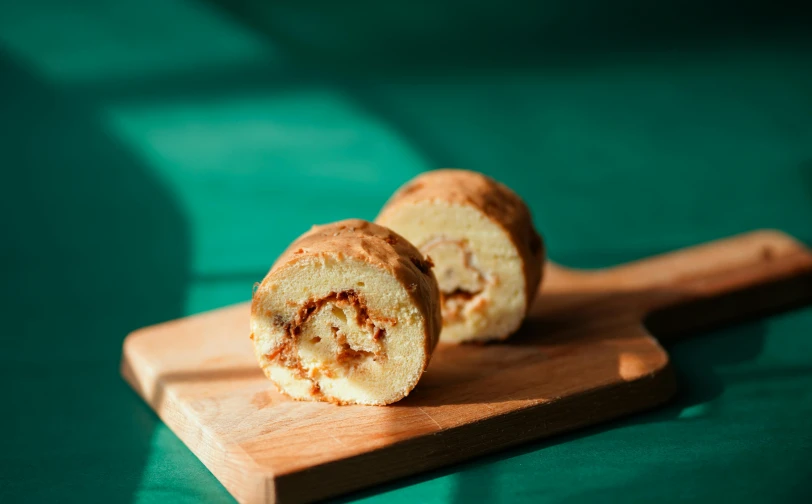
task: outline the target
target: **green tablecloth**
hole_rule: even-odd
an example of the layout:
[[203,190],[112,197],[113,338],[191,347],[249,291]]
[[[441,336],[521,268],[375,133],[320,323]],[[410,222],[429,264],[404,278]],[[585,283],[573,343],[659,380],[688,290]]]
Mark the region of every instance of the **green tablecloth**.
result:
[[[601,267],[757,228],[776,227],[812,243],[812,51],[796,12],[757,14],[752,4],[682,2],[650,8],[639,2],[431,2],[238,2],[185,0],[30,2],[0,1],[0,204],[3,212],[0,377],[4,390],[0,420],[0,502],[230,502],[230,495],[117,375],[122,337],[138,327],[244,300],[283,247],[310,225],[352,216],[372,219],[392,190],[420,171],[448,165],[480,170],[504,181],[526,198],[557,262],[580,267]],[[680,501],[797,502],[812,493],[812,309],[807,308],[677,343],[671,349],[682,389],[676,401],[658,411],[512,450],[352,496],[375,502],[627,502]]]

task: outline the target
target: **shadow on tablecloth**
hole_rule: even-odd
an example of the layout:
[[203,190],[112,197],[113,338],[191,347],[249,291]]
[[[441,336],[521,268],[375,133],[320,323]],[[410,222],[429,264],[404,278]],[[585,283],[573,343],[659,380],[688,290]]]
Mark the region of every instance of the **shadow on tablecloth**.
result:
[[4,412],[0,419],[5,434],[0,441],[0,500],[7,502],[131,502],[142,475],[157,417],[125,384],[118,374],[122,340],[129,330],[181,316],[189,266],[189,236],[184,218],[174,199],[144,164],[111,135],[93,104],[41,79],[35,72],[0,49],[0,145],[2,229],[2,306],[4,325],[0,342],[0,380],[4,385]]

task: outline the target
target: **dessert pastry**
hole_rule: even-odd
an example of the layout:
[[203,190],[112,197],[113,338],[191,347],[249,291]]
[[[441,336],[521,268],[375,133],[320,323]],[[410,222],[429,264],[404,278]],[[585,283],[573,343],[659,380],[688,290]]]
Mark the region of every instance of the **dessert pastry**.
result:
[[517,330],[531,305],[540,283],[544,256],[543,242],[534,228],[529,210],[519,196],[505,186],[482,174],[463,170],[437,170],[420,175],[399,189],[386,204],[376,221],[400,233],[418,247],[422,253],[433,260],[440,289],[443,320],[442,340],[454,342],[504,339]]
[[254,293],[251,310],[251,336],[259,363],[265,373],[283,392],[296,399],[320,400],[343,404],[383,405],[397,401],[409,394],[427,367],[441,330],[438,287],[429,262],[403,237],[379,225],[360,220],[345,220],[336,223],[314,227],[295,241],[278,259]]

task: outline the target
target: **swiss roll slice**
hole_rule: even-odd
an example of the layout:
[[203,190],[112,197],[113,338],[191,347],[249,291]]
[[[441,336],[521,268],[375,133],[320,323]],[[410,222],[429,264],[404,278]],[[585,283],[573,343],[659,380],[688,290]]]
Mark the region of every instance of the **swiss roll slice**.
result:
[[435,264],[435,273],[440,287],[443,322],[441,340],[450,342],[481,341],[505,339],[519,328],[531,305],[540,283],[545,252],[543,243],[535,228],[528,208],[518,195],[504,185],[482,174],[470,171],[446,169],[428,172],[408,182],[393,195],[377,217],[376,222],[390,228],[404,236]]
[[296,399],[328,401],[341,404],[385,405],[400,400],[412,390],[425,370],[438,340],[441,327],[438,286],[429,261],[403,237],[382,226],[361,220],[345,220],[322,226],[316,226],[296,240],[278,259],[254,293],[251,312],[251,336],[260,366],[281,391]]

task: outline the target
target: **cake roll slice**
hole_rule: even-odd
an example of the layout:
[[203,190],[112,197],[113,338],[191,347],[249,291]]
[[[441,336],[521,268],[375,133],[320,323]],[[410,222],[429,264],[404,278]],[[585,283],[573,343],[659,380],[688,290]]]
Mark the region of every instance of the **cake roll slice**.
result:
[[507,187],[482,174],[470,171],[445,169],[425,173],[408,182],[393,195],[375,221],[403,235],[433,261],[440,289],[443,320],[441,340],[453,342],[498,340],[506,338],[518,329],[531,305],[540,283],[545,250],[542,241],[534,227],[530,212],[520,197]]
[[428,364],[441,330],[438,286],[429,262],[403,237],[379,225],[360,220],[346,220],[314,228],[300,237],[281,255],[253,294],[251,313],[251,336],[260,366],[281,391],[296,399],[329,401],[340,404],[385,405],[402,399],[414,388]]

